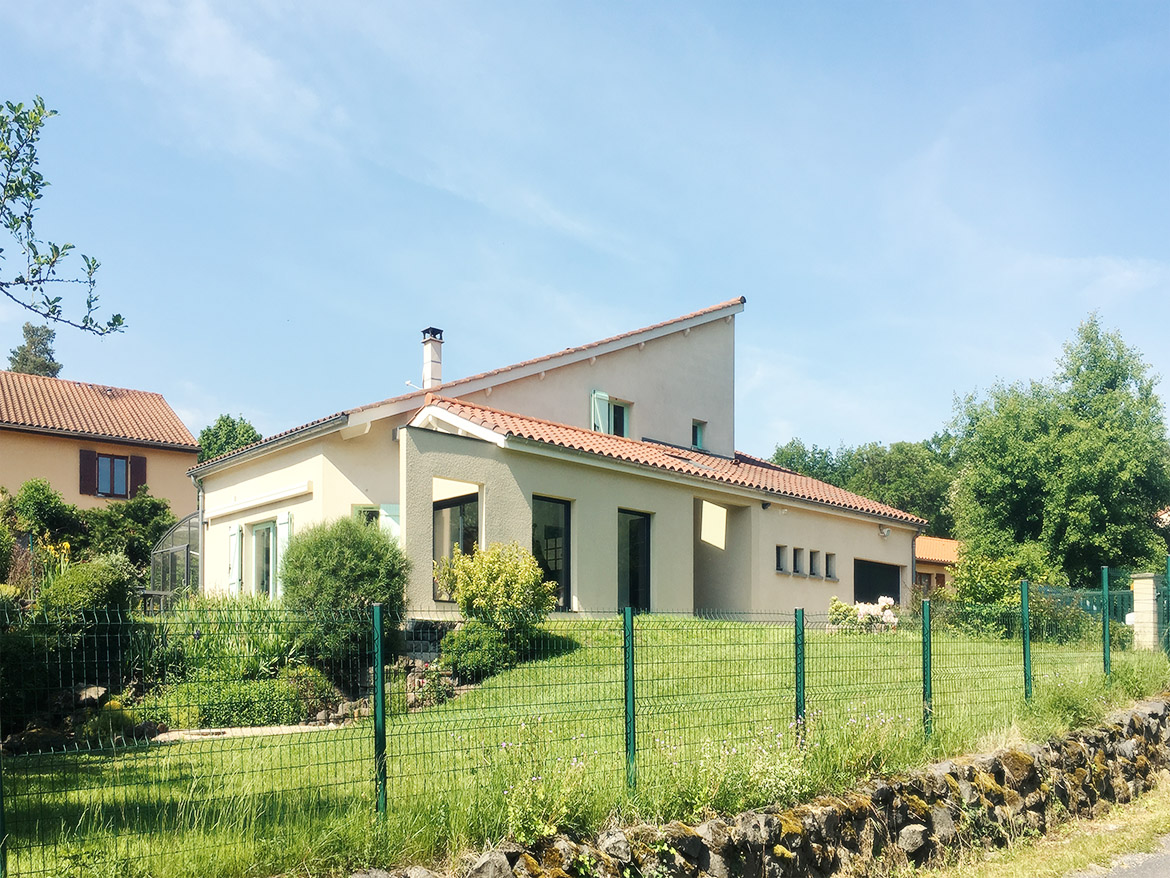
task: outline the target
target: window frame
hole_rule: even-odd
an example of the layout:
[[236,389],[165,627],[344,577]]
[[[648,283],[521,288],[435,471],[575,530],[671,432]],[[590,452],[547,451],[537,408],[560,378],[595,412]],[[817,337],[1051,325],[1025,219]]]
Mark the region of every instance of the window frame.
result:
[[777,573],[790,573],[788,562],[788,545],[776,544],[776,565],[775,569]]
[[[101,452],[95,452],[96,472],[96,487],[95,496],[119,498],[128,498],[130,482],[130,457],[126,455],[120,455]],[[101,490],[103,471],[103,463],[108,463],[110,490],[106,491]],[[122,463],[123,492],[116,491],[116,463]]]
[[[465,533],[466,525],[462,509],[474,502],[476,506],[475,534],[472,545],[473,550],[481,545],[482,513],[480,506],[480,490],[434,502],[432,502],[432,560],[437,563],[444,558],[450,557],[450,553],[436,557],[434,523],[436,514],[445,510],[455,508],[461,508],[460,517],[461,551],[467,553],[465,547],[468,540]],[[451,603],[455,601],[454,595],[440,595],[438,580],[432,577],[432,599],[437,603]]]
[[691,445],[694,450],[705,450],[706,446],[705,441],[707,422],[702,420],[692,419],[692,424]]
[[792,573],[795,575],[807,575],[803,569],[804,563],[804,547],[793,547],[792,552]]
[[546,557],[547,550],[542,545],[541,555],[537,556],[537,543],[538,537],[536,533],[537,503],[544,503],[556,506],[563,510],[563,538],[561,569],[562,580],[558,580],[558,598],[554,611],[572,611],[572,501],[533,493],[532,500],[533,534],[533,551],[534,557]]

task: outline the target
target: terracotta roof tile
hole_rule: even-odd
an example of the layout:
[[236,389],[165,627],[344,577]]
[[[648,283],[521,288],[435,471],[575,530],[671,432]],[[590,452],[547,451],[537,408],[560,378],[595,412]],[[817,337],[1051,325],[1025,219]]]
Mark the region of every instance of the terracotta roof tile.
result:
[[151,444],[197,449],[197,441],[160,394],[5,371],[0,371],[0,426]]
[[953,564],[957,563],[958,541],[951,539],[926,536],[919,536],[915,543],[915,555],[917,560],[942,564]]
[[434,405],[458,417],[503,436],[511,436],[695,477],[878,516],[915,525],[926,525],[924,520],[897,509],[739,452],[730,458],[661,443],[635,440],[493,409],[428,392],[424,405]]

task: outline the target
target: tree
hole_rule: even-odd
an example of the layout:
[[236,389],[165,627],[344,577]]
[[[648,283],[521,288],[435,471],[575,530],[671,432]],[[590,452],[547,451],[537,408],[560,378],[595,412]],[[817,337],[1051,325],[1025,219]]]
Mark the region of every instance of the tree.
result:
[[222,455],[261,440],[261,435],[241,414],[238,419],[226,414],[221,414],[213,424],[201,430],[198,438],[199,446],[198,462],[202,462]]
[[1166,438],[1163,406],[1155,391],[1156,382],[1138,352],[1126,346],[1118,333],[1102,331],[1097,315],[1091,315],[1066,345],[1055,375],[1048,381],[993,387],[985,399],[968,398],[960,404],[954,423],[959,471],[953,497],[957,536],[973,551],[993,557],[1038,555],[1079,583],[1095,582],[1099,566],[1130,567],[1163,564],[1167,545],[1156,529],[1155,515],[1170,503],[1170,445]]
[[[71,243],[59,244],[39,240],[34,230],[33,219],[37,203],[48,183],[37,169],[38,162],[37,147],[42,127],[57,112],[46,109],[43,99],[38,96],[29,108],[19,103],[6,102],[0,110],[0,179],[4,182],[0,197],[0,225],[10,233],[16,241],[24,258],[24,268],[12,277],[0,276],[0,293],[22,307],[48,320],[62,323],[99,336],[121,331],[124,327],[123,317],[116,313],[103,323],[98,317],[98,297],[94,290],[98,260],[82,255],[83,277],[64,277],[59,275],[62,264],[74,248]],[[59,284],[81,284],[86,290],[85,312],[66,313],[62,295],[53,295]],[[4,250],[0,247],[0,260],[4,259]]]
[[898,442],[888,446],[873,442],[854,447],[842,445],[835,452],[813,445],[807,446],[797,437],[776,449],[771,462],[927,519],[929,523],[928,533],[939,536],[949,536],[953,526],[948,499],[953,476],[950,435],[943,432],[924,442]]
[[83,550],[88,554],[121,553],[140,569],[149,566],[152,549],[176,521],[167,500],[150,495],[148,487],[143,484],[133,498],[112,502],[104,506],[83,510],[80,514],[85,530],[81,540]]
[[63,365],[55,360],[52,345],[56,332],[47,326],[39,326],[26,322],[23,327],[24,343],[10,351],[9,363],[10,371],[56,378]]

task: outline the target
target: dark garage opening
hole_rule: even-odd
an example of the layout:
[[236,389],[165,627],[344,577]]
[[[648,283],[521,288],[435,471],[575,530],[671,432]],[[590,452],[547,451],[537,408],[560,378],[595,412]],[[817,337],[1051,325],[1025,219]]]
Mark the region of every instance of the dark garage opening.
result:
[[880,597],[886,596],[893,598],[896,604],[900,603],[900,566],[891,565],[857,559],[854,560],[854,602],[876,603]]

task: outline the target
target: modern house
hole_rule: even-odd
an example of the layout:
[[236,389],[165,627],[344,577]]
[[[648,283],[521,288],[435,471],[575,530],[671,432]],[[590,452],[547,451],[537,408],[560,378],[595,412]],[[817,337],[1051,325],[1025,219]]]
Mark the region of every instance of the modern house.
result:
[[824,611],[833,595],[846,599],[907,598],[914,565],[914,542],[924,520],[734,450],[734,321],[746,302],[739,298],[653,326],[466,378],[441,382],[442,331],[424,329],[424,389],[319,419],[192,468],[200,486],[204,533],[202,587],[206,593],[280,594],[279,558],[296,528],[349,514],[375,521],[400,539],[414,566],[407,596],[412,613],[423,614],[453,607],[433,582],[432,563],[459,545],[465,552],[495,541],[518,541],[532,548],[548,577],[558,582],[561,611],[610,611],[625,605],[658,611],[770,612],[799,606]]
[[167,499],[174,514],[180,517],[196,511],[197,495],[186,473],[198,458],[197,441],[160,394],[6,371],[0,371],[0,485],[14,494],[27,479],[44,478],[70,503],[87,509],[132,496],[145,484],[154,496]]

